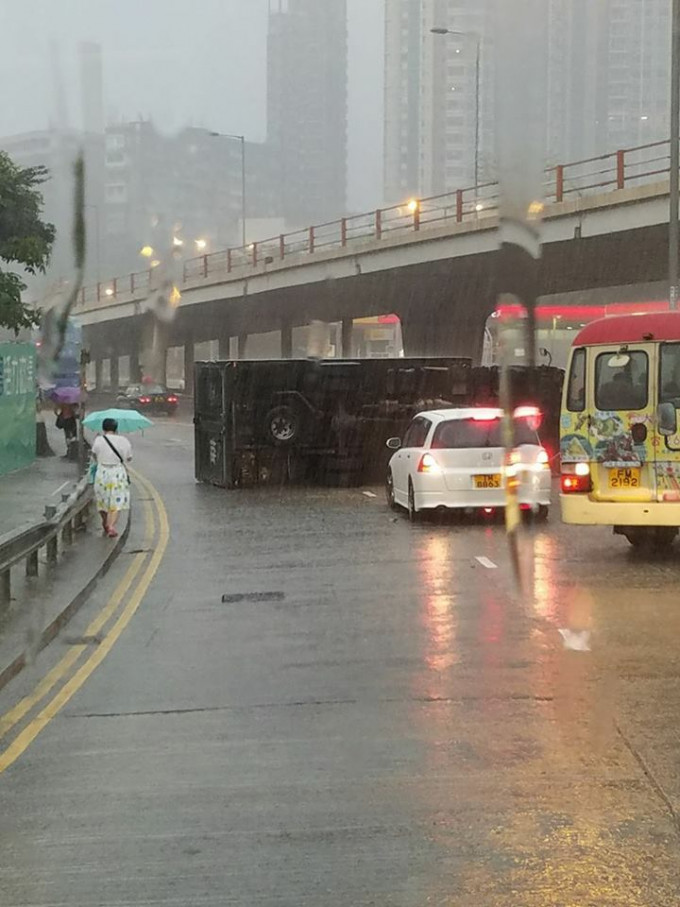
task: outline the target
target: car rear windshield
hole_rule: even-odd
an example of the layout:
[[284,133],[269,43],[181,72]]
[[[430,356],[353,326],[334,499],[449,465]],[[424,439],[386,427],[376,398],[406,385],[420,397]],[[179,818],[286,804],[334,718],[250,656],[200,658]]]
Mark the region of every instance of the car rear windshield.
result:
[[164,388],[160,386],[149,386],[144,389],[144,393],[149,394],[165,394],[166,392]]
[[[497,447],[503,447],[502,428],[501,420],[497,419],[485,421],[470,419],[461,419],[442,422],[436,428],[431,445],[433,449],[455,449]],[[516,445],[525,444],[539,444],[536,432],[531,430],[523,420],[515,420],[515,441]]]

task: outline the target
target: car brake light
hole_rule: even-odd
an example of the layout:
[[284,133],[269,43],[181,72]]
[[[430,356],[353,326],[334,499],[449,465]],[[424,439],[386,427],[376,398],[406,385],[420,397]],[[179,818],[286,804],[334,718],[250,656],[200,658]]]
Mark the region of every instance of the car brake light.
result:
[[474,412],[472,416],[473,421],[488,422],[499,420],[501,416],[498,410],[490,409],[479,409]]
[[169,403],[174,403],[178,402],[178,398],[176,396],[172,395],[170,395],[167,399]]
[[150,398],[146,396],[143,396],[139,398],[140,403],[144,404],[149,403],[150,403]]
[[424,453],[421,458],[417,468],[418,473],[435,473],[440,471],[440,467],[434,457],[429,453]]

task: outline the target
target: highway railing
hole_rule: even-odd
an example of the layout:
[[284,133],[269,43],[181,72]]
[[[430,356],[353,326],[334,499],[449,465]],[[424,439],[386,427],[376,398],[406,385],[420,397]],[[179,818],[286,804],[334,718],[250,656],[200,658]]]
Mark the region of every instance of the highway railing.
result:
[[[499,186],[495,181],[427,198],[412,199],[396,205],[283,234],[242,247],[207,253],[184,261],[182,276],[183,287],[196,286],[210,279],[247,275],[255,269],[297,257],[346,248],[367,240],[379,241],[387,237],[403,236],[452,225],[472,225],[497,214],[499,206]],[[670,172],[670,141],[661,141],[546,168],[542,202],[549,205],[656,181]],[[155,287],[154,268],[81,288],[78,305],[82,309],[104,307],[125,300],[145,298]]]
[[10,600],[12,571],[24,564],[26,577],[35,577],[39,575],[40,552],[45,549],[47,565],[57,564],[59,553],[72,545],[78,531],[85,524],[92,501],[92,489],[84,478],[68,493],[63,493],[60,505],[46,506],[44,520],[36,524],[13,531],[0,536],[0,606],[6,607]]

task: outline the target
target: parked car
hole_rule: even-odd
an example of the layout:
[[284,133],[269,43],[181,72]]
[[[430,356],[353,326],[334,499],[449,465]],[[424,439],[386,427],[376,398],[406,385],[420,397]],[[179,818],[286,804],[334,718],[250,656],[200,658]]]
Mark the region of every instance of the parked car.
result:
[[540,519],[547,519],[551,498],[551,476],[548,453],[541,445],[537,432],[540,414],[535,407],[522,407],[515,412],[515,448],[512,452],[509,465],[504,469],[505,450],[502,437],[502,410],[485,408],[440,409],[419,413],[412,421],[403,439],[391,438],[386,444],[395,451],[389,462],[386,486],[388,505],[406,509],[413,522],[422,511],[455,509],[491,511],[504,507],[506,502],[505,484],[509,476],[517,478],[519,503],[522,509],[531,511]]
[[178,398],[175,393],[158,385],[132,385],[127,387],[124,393],[117,395],[117,405],[121,408],[134,409],[143,412],[156,413],[175,414],[178,406]]

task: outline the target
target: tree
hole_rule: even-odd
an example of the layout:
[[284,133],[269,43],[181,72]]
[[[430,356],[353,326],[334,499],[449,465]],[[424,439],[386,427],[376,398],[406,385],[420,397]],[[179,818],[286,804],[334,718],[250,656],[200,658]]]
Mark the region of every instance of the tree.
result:
[[[54,226],[41,220],[40,216],[43,204],[43,197],[38,187],[47,179],[48,172],[45,166],[22,168],[14,164],[6,152],[0,151],[0,263],[16,264],[32,275],[46,270],[55,234]],[[24,303],[20,297],[26,287],[19,274],[0,268],[0,327],[8,328],[17,334],[22,328],[30,328],[39,322],[40,310]]]

